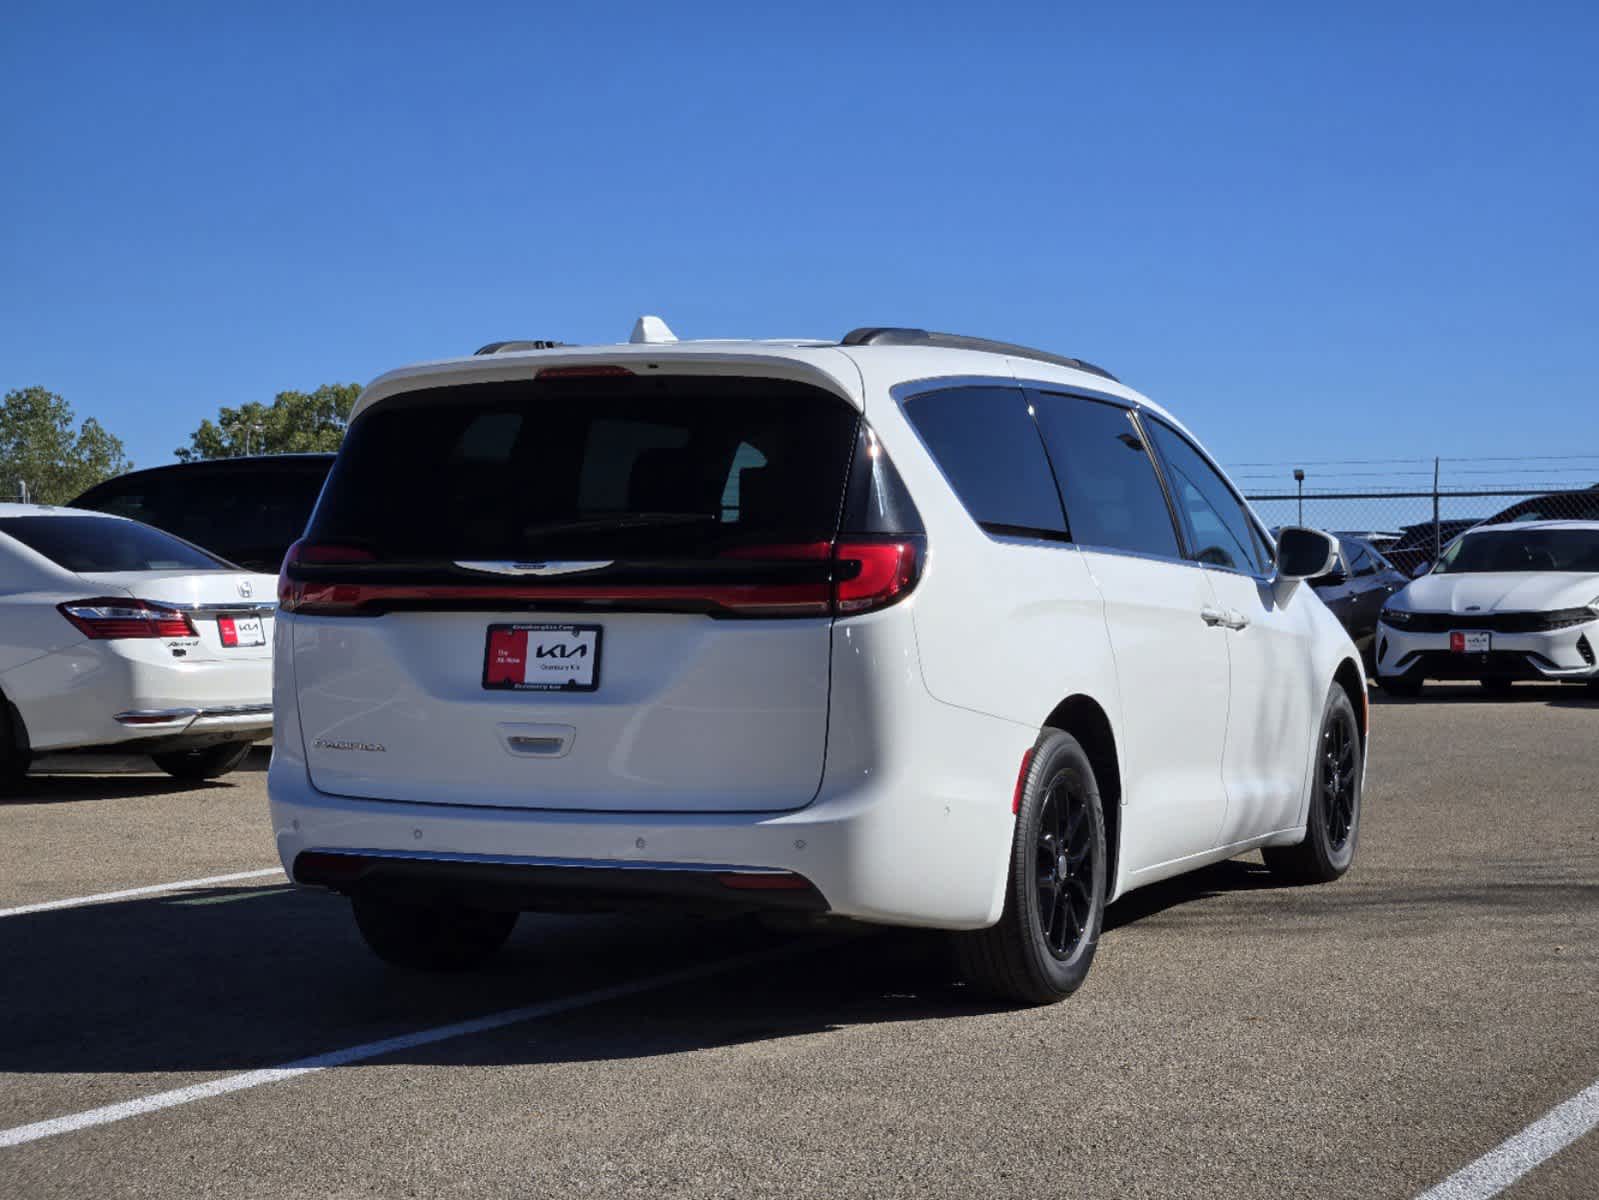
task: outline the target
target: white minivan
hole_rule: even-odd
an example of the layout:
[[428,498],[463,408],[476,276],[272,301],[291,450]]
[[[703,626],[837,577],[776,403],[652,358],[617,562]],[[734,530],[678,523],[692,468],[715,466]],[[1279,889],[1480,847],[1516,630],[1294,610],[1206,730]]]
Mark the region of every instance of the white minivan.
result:
[[1007,344],[897,327],[856,330],[839,342],[680,342],[647,317],[629,344],[588,348],[502,342],[471,357],[392,371],[366,389],[304,539],[289,552],[279,584],[270,800],[279,853],[295,881],[348,893],[366,942],[389,962],[429,969],[472,965],[501,946],[521,911],[661,907],[795,912],[952,931],[965,974],[985,990],[1032,1003],[1059,1000],[1084,980],[1108,904],[1134,888],[1257,848],[1286,880],[1331,881],[1351,865],[1359,823],[1367,716],[1360,656],[1305,580],[1329,569],[1337,542],[1314,530],[1284,529],[1276,543],[1191,435],[1169,415],[1091,364]]

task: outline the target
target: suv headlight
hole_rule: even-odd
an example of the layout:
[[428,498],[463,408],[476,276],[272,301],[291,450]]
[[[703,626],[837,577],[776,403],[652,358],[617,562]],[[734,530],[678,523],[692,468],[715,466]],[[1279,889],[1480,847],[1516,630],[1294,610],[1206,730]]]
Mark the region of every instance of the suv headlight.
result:
[[1402,628],[1410,624],[1413,614],[1405,610],[1400,610],[1384,606],[1379,615],[1379,620],[1393,627]]

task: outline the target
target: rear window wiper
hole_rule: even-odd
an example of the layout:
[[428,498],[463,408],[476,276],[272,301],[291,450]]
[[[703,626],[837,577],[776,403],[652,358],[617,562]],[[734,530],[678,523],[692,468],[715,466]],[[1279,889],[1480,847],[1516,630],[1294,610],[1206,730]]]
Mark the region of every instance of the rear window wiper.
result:
[[625,529],[718,522],[719,518],[716,514],[699,512],[631,512],[591,518],[533,524],[522,527],[523,536],[535,536],[596,530]]

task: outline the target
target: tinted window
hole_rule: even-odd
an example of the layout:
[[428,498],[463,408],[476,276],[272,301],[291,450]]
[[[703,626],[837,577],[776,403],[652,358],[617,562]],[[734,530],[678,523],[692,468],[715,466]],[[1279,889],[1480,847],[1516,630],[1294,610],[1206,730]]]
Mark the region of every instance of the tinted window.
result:
[[1435,568],[1436,573],[1515,572],[1545,571],[1599,573],[1599,529],[1528,529],[1524,530],[1495,530],[1466,534],[1446,550]]
[[904,409],[971,516],[991,532],[1038,532],[1064,537],[1065,529],[1060,500],[1038,432],[1021,389],[976,387],[948,389],[917,396],[907,402]]
[[1036,392],[1031,395],[1064,498],[1071,537],[1079,544],[1175,558],[1180,553],[1171,515],[1147,449],[1127,410],[1117,406],[1080,398]]
[[1227,483],[1187,440],[1159,420],[1149,419],[1147,423],[1161,457],[1189,542],[1190,556],[1204,563],[1260,575],[1268,574],[1269,562],[1263,542],[1252,521]]
[[1346,544],[1349,573],[1355,576],[1362,576],[1374,574],[1379,569],[1370,549],[1364,543],[1352,542]]
[[859,416],[845,401],[805,385],[767,379],[671,377],[642,378],[600,377],[424,388],[373,407],[352,425],[314,518],[310,536],[319,541],[355,544],[398,559],[675,558],[713,556],[740,544],[830,540],[836,532]]
[[0,519],[0,532],[9,535],[67,570],[83,573],[162,570],[219,570],[229,568],[225,563],[158,530],[126,521],[88,515],[84,516],[26,516]]
[[257,569],[275,571],[287,546],[303,533],[327,471],[327,463],[285,465],[269,470],[258,466],[230,469],[221,465],[164,471],[102,486],[81,506],[151,524],[232,561]]

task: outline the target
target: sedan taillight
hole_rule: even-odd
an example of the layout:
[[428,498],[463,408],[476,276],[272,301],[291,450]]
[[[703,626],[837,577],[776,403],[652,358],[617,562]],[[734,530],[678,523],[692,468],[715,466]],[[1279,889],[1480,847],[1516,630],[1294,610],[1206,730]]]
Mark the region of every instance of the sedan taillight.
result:
[[58,605],[58,611],[89,639],[98,640],[143,639],[178,637],[191,638],[198,635],[187,614],[172,607],[134,598],[95,598]]

